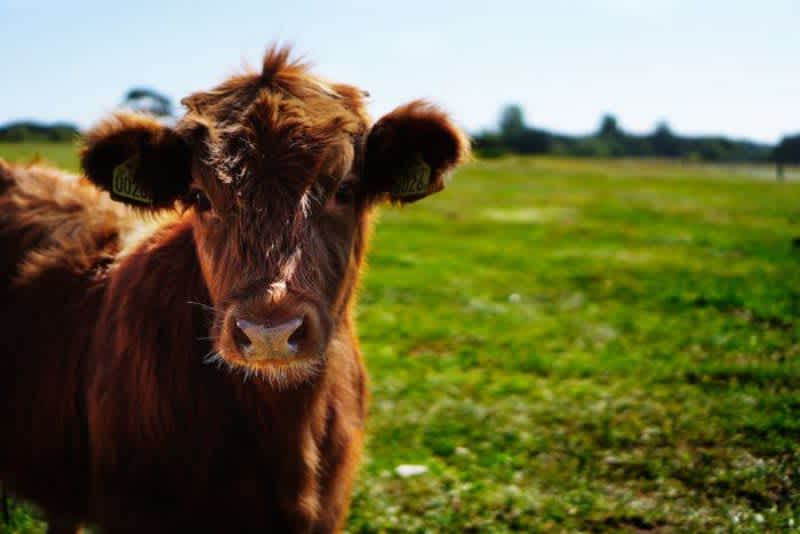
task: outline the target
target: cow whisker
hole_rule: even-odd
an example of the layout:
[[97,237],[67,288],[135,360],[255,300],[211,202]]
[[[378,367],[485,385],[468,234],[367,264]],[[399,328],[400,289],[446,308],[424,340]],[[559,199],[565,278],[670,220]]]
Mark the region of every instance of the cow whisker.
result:
[[247,383],[248,379],[253,375],[253,370],[250,368],[245,368],[243,371],[243,383]]
[[198,302],[194,301],[187,301],[187,304],[193,305],[197,306],[206,311],[212,312],[215,313],[219,313],[219,311],[215,307]]
[[216,350],[212,350],[203,357],[203,364],[217,364],[221,366],[225,362],[220,353]]

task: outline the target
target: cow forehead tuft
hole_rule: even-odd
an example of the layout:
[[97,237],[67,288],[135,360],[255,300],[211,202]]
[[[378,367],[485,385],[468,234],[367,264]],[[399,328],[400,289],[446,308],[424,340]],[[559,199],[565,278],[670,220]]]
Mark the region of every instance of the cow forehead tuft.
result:
[[306,63],[291,59],[290,49],[272,47],[265,56],[261,72],[250,71],[229,78],[210,90],[197,92],[181,100],[191,115],[203,117],[213,123],[221,124],[242,123],[242,115],[247,114],[253,104],[266,96],[284,97],[287,101],[293,98],[310,111],[309,115],[324,113],[325,108],[329,109],[335,104],[367,123],[368,119],[365,109],[365,92],[353,86],[331,82],[313,74]]
[[[344,174],[353,163],[355,147],[359,146],[368,128],[369,120],[364,108],[361,93],[355,89],[351,95],[344,86],[335,86],[308,75],[300,81],[294,79],[292,92],[273,86],[260,86],[255,90],[245,84],[225,91],[212,91],[210,96],[203,96],[204,105],[188,113],[182,124],[186,131],[195,129],[203,132],[202,139],[205,162],[223,183],[244,187],[249,183],[267,180],[309,180],[321,173]],[[306,188],[309,183],[295,184]]]
[[206,163],[223,183],[236,185],[237,189],[266,182],[291,182],[300,190],[307,188],[315,178],[321,175],[341,176],[348,172],[354,161],[356,146],[360,146],[368,125],[346,109],[328,106],[315,109],[300,99],[287,100],[282,97],[264,96],[239,115],[238,122],[225,124],[210,129],[205,141]]

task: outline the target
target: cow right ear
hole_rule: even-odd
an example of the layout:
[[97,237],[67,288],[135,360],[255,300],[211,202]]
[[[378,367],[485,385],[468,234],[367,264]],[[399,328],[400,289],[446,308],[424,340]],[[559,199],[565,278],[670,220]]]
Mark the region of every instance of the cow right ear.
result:
[[82,167],[88,179],[102,189],[108,191],[114,199],[133,206],[153,210],[172,206],[175,201],[188,193],[191,181],[191,151],[187,142],[173,129],[148,116],[131,113],[118,113],[103,121],[93,128],[85,135],[83,147],[80,154]]
[[469,158],[470,144],[467,138],[445,113],[427,102],[418,100],[399,107],[383,117],[374,125],[367,138],[365,153],[365,171],[366,190],[377,198],[385,198],[398,203],[414,202],[445,188],[447,173]]

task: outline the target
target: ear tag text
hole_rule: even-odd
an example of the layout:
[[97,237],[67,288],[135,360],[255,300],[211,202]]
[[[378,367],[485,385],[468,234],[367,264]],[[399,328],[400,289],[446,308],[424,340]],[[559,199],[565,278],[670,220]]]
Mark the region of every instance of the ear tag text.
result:
[[394,181],[391,192],[393,196],[400,197],[415,197],[427,193],[429,188],[431,175],[431,167],[423,158],[421,154],[416,153],[409,163],[404,167]]
[[143,190],[136,180],[136,174],[139,166],[140,158],[138,153],[114,168],[112,178],[112,189],[111,187],[112,198],[123,199],[141,204],[151,205],[153,202],[153,197],[147,192]]

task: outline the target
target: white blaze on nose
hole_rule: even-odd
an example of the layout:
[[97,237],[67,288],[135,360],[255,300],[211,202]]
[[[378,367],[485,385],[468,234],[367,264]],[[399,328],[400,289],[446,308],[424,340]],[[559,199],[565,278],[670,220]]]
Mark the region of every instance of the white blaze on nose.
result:
[[287,292],[287,282],[293,278],[297,269],[302,253],[301,249],[297,248],[291,255],[281,268],[279,276],[277,280],[269,285],[268,291],[270,300],[274,303],[278,302],[286,296]]
[[287,293],[287,285],[285,281],[278,281],[270,284],[268,291],[269,291],[269,298],[273,303],[277,303],[285,297]]
[[302,196],[300,202],[300,209],[304,219],[308,219],[310,212],[310,198],[309,191],[306,191]]
[[302,250],[298,247],[292,254],[284,265],[282,269],[282,279],[287,280],[291,279],[294,275],[295,270],[296,270],[302,255]]

